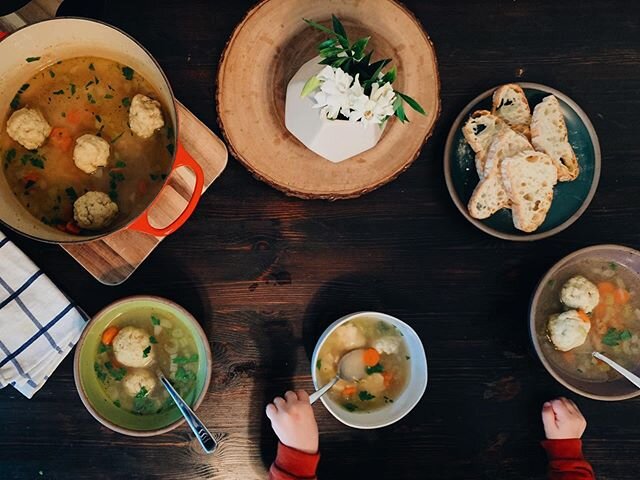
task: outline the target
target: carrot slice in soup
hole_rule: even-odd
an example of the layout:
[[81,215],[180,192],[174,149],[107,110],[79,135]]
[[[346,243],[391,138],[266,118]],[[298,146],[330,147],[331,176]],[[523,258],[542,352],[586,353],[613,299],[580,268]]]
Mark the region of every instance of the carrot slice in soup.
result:
[[628,303],[630,299],[630,294],[627,290],[622,288],[619,288],[615,290],[614,295],[614,299],[615,303],[620,305],[624,305]]
[[601,296],[612,293],[616,290],[616,286],[611,282],[601,282],[597,284],[597,287]]
[[590,318],[586,313],[584,310],[580,309],[578,311],[577,309],[578,315],[584,322],[589,323],[590,323]]
[[104,345],[111,345],[115,336],[116,336],[119,330],[116,326],[111,326],[104,331],[102,335],[102,339],[101,340]]
[[379,355],[378,351],[373,348],[369,348],[364,351],[363,355],[363,359],[366,366],[372,367],[379,363],[380,357],[380,353]]
[[67,129],[63,127],[55,127],[51,130],[50,137],[50,143],[55,147],[64,152],[70,151],[73,144],[73,138]]
[[354,386],[349,385],[344,388],[342,392],[343,396],[347,397],[350,396],[354,395],[356,392],[356,387]]

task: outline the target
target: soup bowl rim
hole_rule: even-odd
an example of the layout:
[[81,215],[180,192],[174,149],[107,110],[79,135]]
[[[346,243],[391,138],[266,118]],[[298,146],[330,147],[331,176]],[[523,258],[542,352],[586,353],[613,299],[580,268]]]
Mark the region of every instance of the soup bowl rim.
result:
[[[379,320],[391,320],[391,323],[399,325],[408,332],[415,336],[421,349],[421,356],[424,360],[423,364],[424,372],[424,384],[420,390],[415,393],[415,397],[401,414],[396,416],[389,420],[375,424],[367,425],[354,424],[346,420],[339,414],[340,410],[334,408],[328,404],[325,398],[326,394],[320,399],[327,410],[340,422],[350,427],[364,430],[368,430],[382,428],[398,422],[412,411],[420,401],[424,395],[428,382],[428,365],[426,353],[422,341],[415,330],[405,322],[394,316],[382,312],[362,310],[345,315],[336,320],[325,329],[317,341],[311,359],[311,368],[312,380],[315,390],[323,386],[319,384],[315,366],[319,352],[322,347],[331,334],[340,326],[348,321],[363,315],[369,315]],[[406,384],[405,390],[409,388],[410,384]],[[367,416],[366,412],[360,415]],[[411,355],[412,361],[415,356]]]
[[[171,155],[170,168],[158,191],[149,200],[145,208],[137,214],[130,215],[120,226],[111,226],[94,234],[61,240],[55,240],[34,235],[26,232],[8,223],[0,217],[0,224],[27,238],[45,243],[68,245],[80,244],[97,240],[118,232],[127,230],[135,222],[149,211],[158,199],[161,192],[166,187],[175,168],[179,139],[179,127],[178,109],[175,95],[168,77],[155,56],[143,44],[130,34],[118,27],[102,20],[78,16],[61,16],[41,20],[33,23],[27,24],[13,31],[6,37],[0,40],[0,46],[3,40],[23,31],[53,22],[74,21],[84,21],[101,25],[111,29],[132,41],[146,54],[166,86],[170,99],[169,109],[176,121],[172,126],[174,134],[174,143],[176,147]],[[29,221],[38,222],[37,218],[27,211]],[[119,62],[111,58],[99,57],[114,62]],[[147,80],[153,87],[158,88],[155,84]],[[64,57],[63,60],[77,57]]]
[[[546,357],[538,337],[536,327],[536,310],[540,302],[540,298],[543,292],[543,288],[551,278],[561,270],[574,263],[577,258],[582,257],[586,254],[589,254],[614,250],[627,253],[640,259],[640,251],[634,249],[623,245],[615,244],[598,244],[577,250],[567,255],[556,262],[546,273],[537,284],[535,288],[529,304],[529,337],[535,351],[540,361],[551,376],[562,385],[569,390],[584,397],[595,400],[606,401],[619,401],[634,398],[640,395],[640,389],[636,389],[626,394],[616,395],[605,395],[595,394],[578,387],[567,381],[565,377],[558,373],[556,369]],[[640,279],[640,273],[630,269],[634,275]]]
[[100,423],[115,432],[134,437],[150,437],[166,433],[173,430],[183,424],[186,420],[182,417],[166,426],[150,430],[137,430],[120,426],[109,419],[99,414],[90,402],[83,386],[80,374],[80,357],[87,335],[101,317],[120,306],[140,301],[150,301],[166,305],[180,312],[186,323],[190,323],[196,334],[202,341],[206,356],[206,370],[204,382],[201,392],[191,407],[195,412],[202,403],[209,389],[212,373],[212,356],[208,339],[200,324],[192,314],[180,305],[168,299],[153,295],[132,295],[120,299],[107,305],[94,315],[87,323],[76,346],[73,368],[75,386],[82,403],[90,414]]

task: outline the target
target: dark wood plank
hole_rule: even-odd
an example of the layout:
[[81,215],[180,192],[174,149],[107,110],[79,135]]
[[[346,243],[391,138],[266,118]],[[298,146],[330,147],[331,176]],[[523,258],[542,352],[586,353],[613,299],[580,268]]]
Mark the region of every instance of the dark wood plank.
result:
[[[152,293],[172,298],[197,315],[208,333],[214,355],[213,383],[199,413],[210,427],[225,434],[222,452],[207,459],[184,427],[168,435],[140,441],[114,434],[98,425],[83,408],[74,389],[70,359],[66,359],[42,391],[30,402],[8,388],[0,394],[0,472],[7,478],[69,478],[104,478],[241,479],[262,478],[274,455],[275,439],[262,412],[267,400],[291,387],[310,388],[309,357],[315,340],[326,324],[346,312],[365,309],[382,310],[408,321],[422,337],[430,363],[428,391],[419,406],[401,422],[377,431],[358,431],[344,427],[319,405],[315,408],[321,432],[321,478],[438,479],[543,479],[546,471],[539,412],[542,401],[567,392],[546,373],[531,350],[525,318],[532,289],[545,270],[565,254],[590,244],[615,242],[638,248],[640,204],[636,200],[640,166],[636,130],[640,99],[640,5],[632,2],[495,2],[405,1],[418,16],[436,44],[442,83],[442,113],[434,135],[414,165],[396,181],[358,200],[330,203],[289,199],[258,182],[233,160],[185,227],[167,240],[126,284],[112,288],[99,285],[57,246],[40,244],[9,234],[47,273],[91,314],[115,299],[131,294]],[[487,237],[460,217],[443,186],[442,151],[449,126],[462,107],[478,93],[497,84],[518,79],[545,83],[569,94],[590,115],[602,142],[603,170],[599,191],[584,217],[561,235],[535,244],[508,243]],[[217,61],[228,36],[253,2],[246,0],[230,2],[151,0],[106,1],[105,19],[131,33],[148,47],[165,69],[180,100],[215,131],[214,83]],[[638,400],[608,404],[576,398],[589,420],[584,449],[601,479],[636,479]]]

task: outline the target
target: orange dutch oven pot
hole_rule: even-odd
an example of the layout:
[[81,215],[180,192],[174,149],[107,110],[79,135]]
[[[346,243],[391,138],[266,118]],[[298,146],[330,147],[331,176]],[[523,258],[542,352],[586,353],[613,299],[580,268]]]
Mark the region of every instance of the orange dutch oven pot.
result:
[[[0,174],[0,222],[28,237],[45,242],[68,243],[91,241],[123,229],[138,231],[157,236],[165,236],[171,234],[183,225],[193,212],[201,196],[204,184],[204,174],[199,164],[188,154],[179,141],[179,129],[175,99],[166,76],[157,62],[147,50],[134,39],[117,28],[98,21],[80,18],[60,17],[27,26],[3,38],[0,33],[0,110],[1,128],[6,128],[5,123],[10,113],[10,103],[15,93],[25,81],[46,66],[61,60],[82,56],[94,56],[106,58],[131,67],[147,79],[158,92],[161,103],[167,108],[175,135],[174,142],[176,146],[171,171],[153,199],[144,205],[138,205],[131,215],[106,229],[91,235],[76,236],[44,224],[30,214],[20,203],[11,190],[4,175]],[[179,167],[186,167],[192,170],[196,178],[193,194],[187,206],[177,219],[163,228],[154,227],[149,221],[148,212],[173,173]],[[25,62],[28,57],[41,57],[38,62]]]

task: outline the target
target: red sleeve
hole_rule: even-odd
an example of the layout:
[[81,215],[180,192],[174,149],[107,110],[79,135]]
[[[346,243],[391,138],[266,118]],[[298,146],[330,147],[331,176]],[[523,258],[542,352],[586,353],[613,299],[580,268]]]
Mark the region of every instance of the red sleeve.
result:
[[582,442],[578,439],[564,439],[562,440],[546,440],[542,442],[542,446],[546,450],[549,461],[549,480],[595,480],[595,474],[590,464],[584,459],[582,451]]
[[279,443],[276,459],[269,472],[269,479],[272,480],[312,480],[316,478],[316,471],[320,456],[319,453],[313,454],[308,454]]
[[6,32],[0,31],[0,40],[1,40],[5,37],[9,35],[8,32]]

